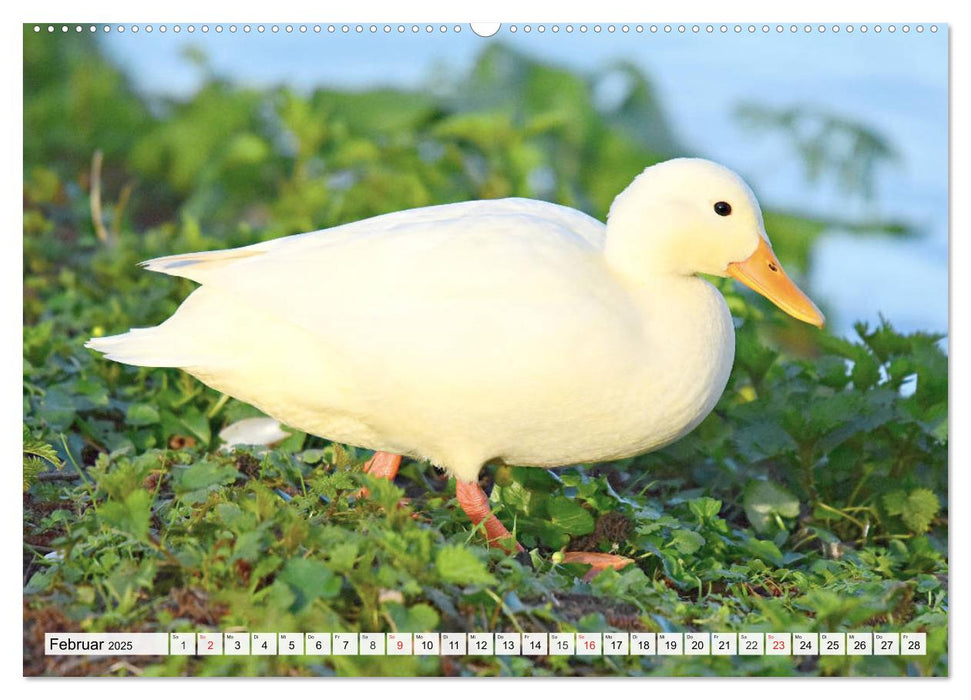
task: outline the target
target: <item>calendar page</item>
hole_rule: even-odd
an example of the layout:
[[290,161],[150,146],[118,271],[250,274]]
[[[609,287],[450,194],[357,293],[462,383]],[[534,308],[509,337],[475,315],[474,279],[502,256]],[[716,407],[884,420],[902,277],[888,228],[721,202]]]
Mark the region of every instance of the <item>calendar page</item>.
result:
[[948,676],[949,25],[935,22],[656,22],[646,5],[619,22],[307,22],[25,23],[23,33],[23,672],[25,676],[302,677]]

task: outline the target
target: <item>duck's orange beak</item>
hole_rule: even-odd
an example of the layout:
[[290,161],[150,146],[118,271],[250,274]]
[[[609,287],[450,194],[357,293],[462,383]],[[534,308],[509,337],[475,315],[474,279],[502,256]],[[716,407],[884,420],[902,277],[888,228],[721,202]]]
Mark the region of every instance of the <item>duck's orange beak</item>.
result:
[[741,262],[729,264],[726,271],[730,276],[767,298],[784,311],[795,318],[821,328],[826,319],[816,306],[788,277],[765,238],[759,236],[759,246],[749,258]]

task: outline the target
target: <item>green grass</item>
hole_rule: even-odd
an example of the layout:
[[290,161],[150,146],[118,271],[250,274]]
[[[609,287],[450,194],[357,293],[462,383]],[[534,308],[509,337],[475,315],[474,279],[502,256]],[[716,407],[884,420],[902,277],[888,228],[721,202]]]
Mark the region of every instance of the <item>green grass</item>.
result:
[[[395,484],[377,482],[360,471],[368,453],[296,432],[272,451],[222,451],[217,436],[222,427],[256,412],[175,370],[138,369],[108,362],[81,346],[88,337],[158,323],[172,313],[194,285],[138,270],[136,262],[165,254],[240,245],[411,206],[506,194],[547,197],[600,215],[632,174],[676,147],[661,128],[648,143],[635,137],[626,123],[664,123],[653,98],[624,106],[624,114],[599,114],[590,99],[591,80],[497,52],[484,55],[469,84],[507,94],[490,65],[502,58],[521,95],[484,112],[471,89],[449,102],[417,93],[253,92],[210,80],[192,100],[150,111],[85,37],[61,36],[55,44],[25,35],[25,120],[37,127],[25,134],[24,211],[24,669],[26,674],[265,675],[947,675],[947,669],[947,359],[936,336],[860,327],[854,343],[797,324],[758,299],[720,282],[738,323],[736,363],[728,388],[712,415],[690,435],[662,451],[610,465],[588,464],[551,471],[501,466],[483,472],[497,514],[530,551],[518,559],[485,547],[454,500],[454,484],[428,465],[406,462]],[[227,657],[108,660],[44,656],[44,631],[218,631],[259,631],[925,631],[929,650],[923,657],[458,657]],[[780,258],[802,260],[823,224],[776,212]],[[618,552],[636,563],[584,582],[584,568],[555,564],[563,548]],[[528,174],[540,166],[557,174],[552,192],[536,192]],[[101,237],[92,225],[91,182],[102,185]],[[90,165],[98,149],[105,154],[100,173]],[[373,491],[368,500],[353,497],[362,484]],[[638,75],[642,98],[651,85]]]

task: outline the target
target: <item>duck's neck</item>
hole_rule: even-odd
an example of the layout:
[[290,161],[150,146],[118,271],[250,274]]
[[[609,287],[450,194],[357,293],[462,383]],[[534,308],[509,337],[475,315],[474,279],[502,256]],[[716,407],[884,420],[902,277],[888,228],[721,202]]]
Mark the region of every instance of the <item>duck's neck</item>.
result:
[[626,280],[636,285],[648,283],[667,276],[693,276],[694,271],[686,262],[693,257],[684,247],[687,242],[695,239],[685,227],[691,218],[677,200],[653,195],[654,180],[646,172],[640,176],[614,200],[607,218],[604,255],[609,266]]

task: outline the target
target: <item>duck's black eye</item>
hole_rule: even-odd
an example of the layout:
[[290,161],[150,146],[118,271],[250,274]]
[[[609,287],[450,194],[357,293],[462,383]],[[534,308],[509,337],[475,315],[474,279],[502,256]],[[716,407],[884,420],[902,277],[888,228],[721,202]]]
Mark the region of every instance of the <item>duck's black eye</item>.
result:
[[730,204],[724,201],[720,201],[714,204],[714,210],[718,215],[723,216],[727,216],[731,213],[732,209]]

